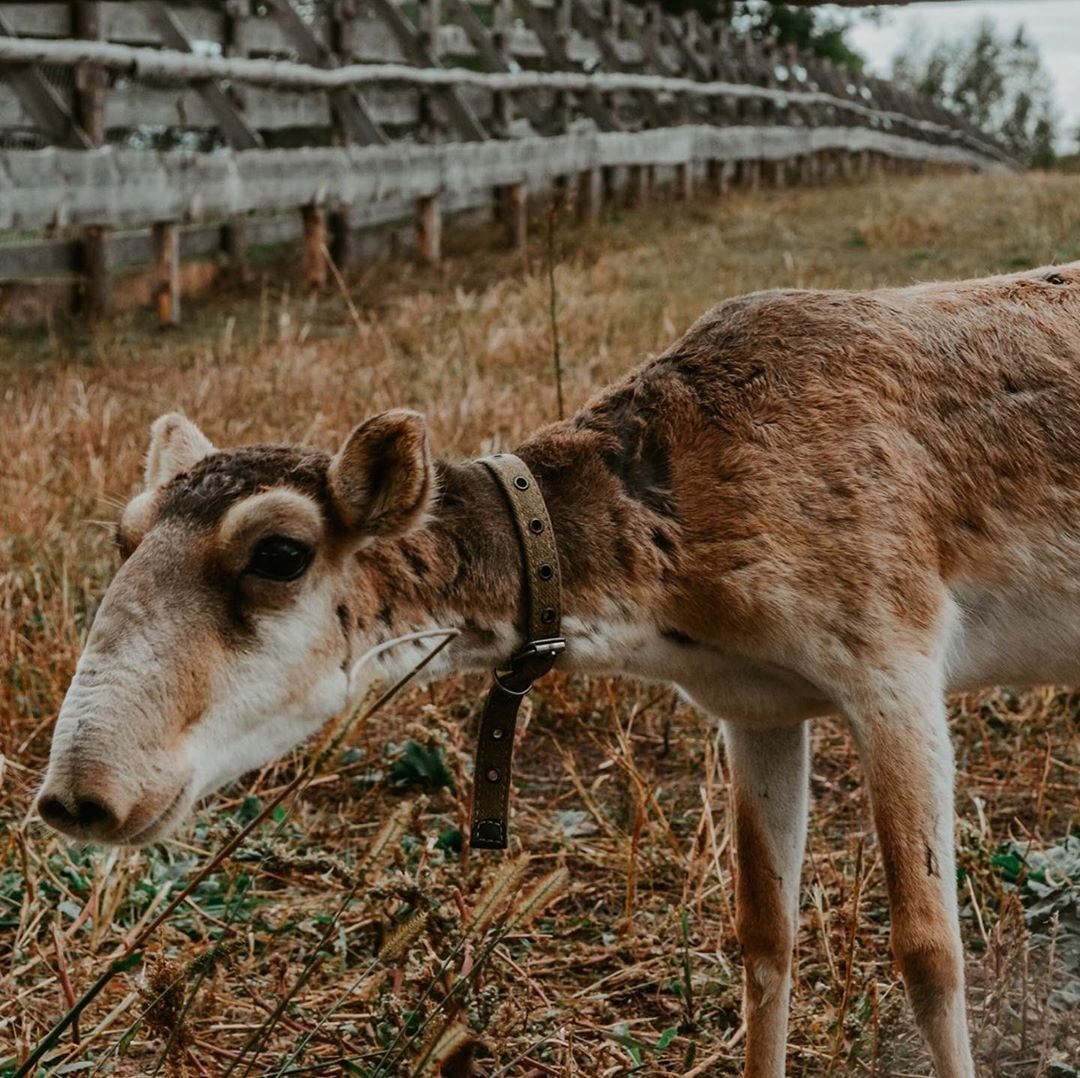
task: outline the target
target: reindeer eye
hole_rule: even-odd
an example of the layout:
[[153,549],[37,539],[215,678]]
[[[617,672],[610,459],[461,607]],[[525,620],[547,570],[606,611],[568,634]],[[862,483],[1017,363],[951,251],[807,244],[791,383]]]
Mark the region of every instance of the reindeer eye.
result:
[[283,536],[271,536],[260,541],[254,548],[246,571],[260,577],[271,580],[285,582],[295,580],[303,574],[310,564],[313,556],[312,549],[304,544]]

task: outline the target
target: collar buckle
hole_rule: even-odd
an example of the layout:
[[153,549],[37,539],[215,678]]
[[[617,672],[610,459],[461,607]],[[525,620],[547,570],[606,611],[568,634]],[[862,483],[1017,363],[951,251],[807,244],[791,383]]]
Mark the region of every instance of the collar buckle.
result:
[[540,663],[548,663],[543,673],[548,672],[556,659],[566,650],[566,641],[564,637],[558,636],[542,639],[529,641],[511,657],[509,664],[511,669],[515,671],[524,664],[531,664],[534,660]]
[[513,654],[503,668],[497,669],[492,673],[496,682],[503,690],[514,695],[522,696],[527,694],[535,681],[546,675],[566,648],[566,639],[560,636],[529,641]]

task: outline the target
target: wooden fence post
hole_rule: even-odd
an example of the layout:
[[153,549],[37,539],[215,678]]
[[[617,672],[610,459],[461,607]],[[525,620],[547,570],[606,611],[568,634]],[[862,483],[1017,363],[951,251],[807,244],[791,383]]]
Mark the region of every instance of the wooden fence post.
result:
[[[514,0],[493,0],[492,11],[492,27],[491,40],[500,60],[500,67],[510,71],[512,55],[511,47],[514,19]],[[508,137],[514,114],[513,100],[510,94],[499,92],[493,95],[492,109],[494,126],[502,137]]]
[[674,195],[677,200],[690,200],[693,196],[693,186],[694,182],[693,161],[679,163],[675,167],[675,174]]
[[[346,203],[337,203],[330,211],[328,220],[329,238],[329,255],[337,269],[342,272],[350,266],[353,255],[353,246],[351,238],[352,206]],[[354,58],[352,50],[352,25],[355,12],[354,5],[348,0],[337,0],[332,8],[330,28],[330,51],[335,60],[343,64],[351,63]],[[335,136],[339,144],[345,145],[351,141],[350,132],[340,109],[334,109],[334,124]]]
[[102,317],[110,313],[112,297],[111,262],[108,239],[108,229],[99,225],[89,225],[84,228],[82,238],[82,268],[84,280],[83,305],[86,313],[92,318]]
[[711,158],[707,163],[707,184],[712,193],[721,196],[728,194],[730,180],[734,165],[730,162]]
[[603,187],[599,170],[595,168],[589,168],[578,174],[577,195],[577,212],[579,223],[586,225],[593,225],[599,220],[601,203],[603,196]]
[[352,205],[340,202],[328,215],[329,255],[336,268],[343,272],[353,261],[354,247],[352,233]]
[[600,188],[602,200],[606,205],[615,205],[618,197],[618,171],[616,166],[601,166],[601,181]]
[[[418,42],[431,59],[432,66],[440,66],[440,50],[439,27],[442,15],[441,0],[418,0],[419,18]],[[438,129],[442,125],[434,107],[434,95],[423,91],[420,96],[421,116],[421,125],[424,130],[424,141],[438,141]]]
[[327,279],[327,262],[325,254],[327,241],[326,213],[323,205],[309,204],[302,207],[303,235],[303,275],[309,293],[316,294],[321,292],[325,287]]
[[629,205],[635,207],[642,207],[648,203],[651,185],[651,168],[646,165],[631,165],[629,169],[629,185],[627,199]]
[[563,174],[554,178],[552,182],[551,191],[549,201],[550,207],[556,211],[560,211],[565,209],[567,205],[569,197],[569,186],[568,177]]
[[505,220],[508,244],[515,250],[524,250],[527,243],[527,189],[524,183],[508,184],[504,189]]
[[[108,314],[111,308],[112,292],[108,228],[92,224],[83,230],[82,255],[84,280],[83,306],[90,318],[99,318]],[[74,110],[77,121],[94,147],[103,145],[106,137],[105,108],[106,74],[99,66],[83,63],[76,69]],[[85,40],[102,40],[102,4],[96,0],[77,0],[72,9],[74,35]]]
[[417,201],[418,246],[420,259],[427,264],[437,264],[441,259],[442,219],[440,199],[438,195],[424,196]]
[[[248,262],[247,223],[245,215],[239,214],[230,217],[222,229],[221,242],[226,261],[228,278],[237,284],[244,284],[249,280],[250,274]],[[249,0],[225,0],[223,55],[241,57],[246,53],[244,38],[244,22],[249,14]],[[243,108],[242,91],[233,85],[229,91],[232,102],[239,111]]]
[[[94,146],[101,146],[106,139],[105,118],[105,94],[107,79],[105,71],[99,66],[83,61],[74,72],[75,88],[74,112],[77,121]],[[97,41],[102,39],[101,3],[96,0],[78,0],[73,9],[75,36],[81,39]]]
[[233,283],[242,285],[251,280],[248,259],[248,245],[247,218],[242,214],[231,216],[221,229],[221,249],[225,257],[228,277]]
[[181,318],[180,245],[180,230],[176,222],[156,222],[152,229],[154,268],[154,302],[160,327],[179,326]]
[[760,188],[762,163],[754,158],[739,162],[740,176],[741,182],[748,191],[756,193]]

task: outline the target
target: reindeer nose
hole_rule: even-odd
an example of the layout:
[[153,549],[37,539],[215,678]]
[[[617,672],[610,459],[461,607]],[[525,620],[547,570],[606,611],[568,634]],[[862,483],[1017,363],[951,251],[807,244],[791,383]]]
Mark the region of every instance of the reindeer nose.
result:
[[102,798],[92,795],[74,795],[66,798],[44,790],[38,801],[38,812],[47,823],[58,831],[81,838],[108,838],[117,832],[121,822],[117,814]]

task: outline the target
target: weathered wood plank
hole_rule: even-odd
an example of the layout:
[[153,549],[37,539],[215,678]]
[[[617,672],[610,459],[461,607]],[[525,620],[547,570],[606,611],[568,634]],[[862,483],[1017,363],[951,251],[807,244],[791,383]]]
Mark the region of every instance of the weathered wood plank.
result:
[[25,128],[34,126],[34,119],[25,109],[19,97],[14,93],[7,90],[2,81],[0,81],[0,129]]
[[[556,68],[567,68],[574,65],[574,59],[569,53],[563,39],[548,23],[543,13],[529,0],[516,0],[516,9],[539,42],[549,63]],[[598,89],[585,85],[581,102],[583,111],[603,131],[619,130],[618,120],[602,99]],[[569,87],[560,86],[554,88],[565,90]]]
[[[496,72],[508,72],[512,71],[511,63],[499,48],[492,34],[482,23],[467,0],[446,0],[447,9],[451,17],[458,21],[461,28],[465,33],[477,55],[488,71]],[[513,104],[528,119],[538,133],[543,127],[542,113],[531,96],[522,95]]]
[[78,244],[73,240],[47,240],[24,243],[0,244],[0,281],[27,280],[45,278],[75,276],[80,270]]
[[[194,87],[206,103],[229,144],[237,149],[249,149],[262,147],[263,141],[217,83],[209,79],[197,82]],[[191,39],[168,5],[162,0],[144,0],[141,6],[144,15],[157,31],[163,43],[167,48],[186,53],[194,53]]]
[[637,47],[645,63],[657,73],[672,76],[681,73],[678,63],[672,63],[660,40],[650,4],[650,10],[644,13],[644,23],[639,22],[639,9],[632,7],[623,8],[621,29]]
[[[371,0],[372,8],[391,30],[407,59],[427,69],[438,69],[440,66],[436,57],[424,43],[418,30],[390,0]],[[459,136],[466,141],[482,141],[487,139],[487,133],[455,85],[447,84],[440,94],[440,101],[451,122],[457,129]]]
[[[365,101],[357,91],[346,88],[339,88],[330,91],[330,99],[339,124],[347,139],[361,145],[385,145],[390,141],[370,112]],[[276,18],[304,61],[317,67],[334,68],[338,66],[331,50],[324,45],[300,17],[289,0],[270,0],[270,4]]]
[[[168,45],[168,41],[161,36],[160,27],[141,3],[115,1],[103,3],[103,17],[104,36],[110,40],[131,44]],[[207,4],[191,5],[171,5],[171,10],[181,31],[190,40],[223,42],[225,33],[225,13],[222,4]]]
[[106,223],[118,229],[164,219],[183,221],[222,219],[236,213],[294,208],[315,202],[350,204],[356,208],[390,199],[418,199],[442,193],[452,195],[521,182],[540,190],[555,178],[611,165],[674,165],[691,161],[783,160],[832,148],[854,153],[868,150],[900,158],[984,168],[1002,166],[975,152],[863,127],[716,127],[688,125],[636,132],[579,132],[553,137],[435,145],[399,144],[383,147],[348,147],[237,151],[201,155],[108,148],[85,150],[0,151],[0,229],[44,229],[56,224],[74,225]]
[[692,76],[703,81],[708,80],[710,75],[707,64],[703,61],[687,39],[687,35],[681,32],[676,16],[665,16],[661,24],[666,33],[667,39],[674,45]]
[[[43,240],[16,244],[0,244],[0,282],[79,278],[82,270],[81,247],[77,240]],[[295,244],[302,236],[302,218],[294,211],[250,219],[246,237],[253,249]],[[404,226],[413,223],[416,203],[399,199],[388,200],[355,209],[350,222],[350,236],[352,240],[365,231],[392,225]],[[109,252],[112,269],[118,271],[151,266],[153,253],[151,229],[137,229],[111,234]],[[220,251],[222,225],[216,224],[179,227],[181,261],[213,257]],[[462,192],[445,200],[444,214],[474,211],[485,204],[487,192]]]
[[[32,63],[11,63],[0,69],[0,74],[20,100],[23,110],[53,144],[77,148],[92,146],[92,141],[80,126],[68,105]],[[0,13],[0,33],[11,35],[13,29]]]
[[[217,128],[215,117],[198,93],[181,87],[174,90],[128,83],[111,89],[106,102],[106,124],[109,129],[131,129],[143,126],[176,126],[192,130],[211,130]],[[260,132],[271,132],[297,128],[329,128],[332,124],[331,106],[326,95],[257,87],[246,90],[244,114],[250,126]],[[365,95],[370,114],[376,122],[397,127],[414,127],[419,117],[416,90],[377,88]],[[22,109],[6,95],[0,94],[0,128],[22,126],[28,119]],[[484,94],[473,98],[473,107],[484,115]]]
[[9,27],[9,31],[19,36],[48,37],[72,37],[74,30],[70,5],[66,3],[43,3],[0,3],[0,20]]
[[[56,63],[73,65],[89,61],[144,78],[161,78],[188,81],[203,78],[228,78],[250,83],[331,90],[380,83],[395,83],[445,91],[444,99],[463,132],[468,128],[478,139],[483,129],[469,111],[458,91],[468,85],[493,92],[566,91],[590,95],[628,91],[649,95],[675,94],[711,98],[737,98],[768,103],[774,112],[795,105],[832,105],[886,128],[900,124],[900,131],[924,132],[963,142],[1001,160],[1009,160],[1001,149],[971,134],[960,124],[944,125],[852,100],[841,100],[817,90],[794,91],[735,83],[714,82],[621,72],[487,72],[426,66],[355,64],[329,70],[307,64],[215,56],[196,56],[171,50],[135,49],[108,43],[20,39],[0,36],[0,59],[13,63]],[[417,32],[389,0],[374,0],[418,65],[432,59],[417,38]],[[534,27],[554,59],[565,65],[566,53],[556,36],[538,21]],[[533,11],[528,4],[520,3],[521,12]]]
[[[20,36],[66,38],[74,36],[70,5],[66,3],[0,3],[0,17],[9,23],[14,33]],[[101,3],[102,35],[107,40],[129,44],[161,45],[161,39],[155,28],[147,19],[139,4],[128,0],[114,0]],[[224,13],[212,4],[177,6],[174,11],[187,36],[199,40],[222,41]]]
[[[610,71],[629,71],[640,63],[643,58],[635,49],[632,56],[624,55],[621,42],[615,38],[608,26],[590,11],[584,0],[568,0],[569,8],[573,23],[583,36],[596,43],[605,66]],[[655,93],[642,93],[634,103],[644,111],[648,123],[653,126],[663,126],[663,116]],[[616,22],[622,19],[620,0],[609,0],[609,4],[614,5],[611,12]]]

